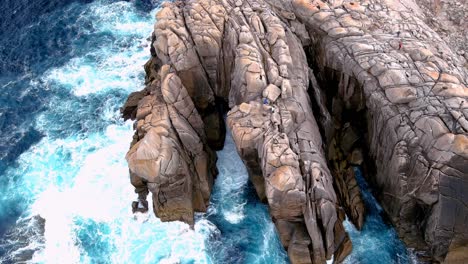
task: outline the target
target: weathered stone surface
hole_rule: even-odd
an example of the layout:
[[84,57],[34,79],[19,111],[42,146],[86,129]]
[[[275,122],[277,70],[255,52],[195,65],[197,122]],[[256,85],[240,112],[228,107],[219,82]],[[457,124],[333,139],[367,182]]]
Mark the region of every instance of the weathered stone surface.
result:
[[[161,67],[160,76],[153,76],[154,80],[145,90],[150,93],[140,100],[135,118],[139,120],[137,124],[137,142],[133,144],[126,157],[129,165],[132,182],[139,196],[140,207],[147,208],[146,197],[148,190],[152,193],[154,211],[159,218],[164,221],[180,220],[193,225],[193,211],[206,211],[216,170],[214,166],[215,158],[212,152],[206,144],[206,136],[204,130],[204,125],[188,93],[179,77],[166,66]],[[133,208],[138,211],[138,203]],[[132,95],[129,100],[133,101]]]
[[[343,6],[335,6],[329,1],[292,0],[292,9],[296,15],[317,38],[313,48],[317,50],[319,73],[323,83],[327,81],[325,70],[330,69],[356,79],[363,92],[349,91],[363,97],[366,103],[367,131],[366,141],[370,151],[370,159],[374,160],[377,171],[375,176],[370,176],[382,192],[380,197],[384,208],[391,218],[403,240],[411,247],[424,250],[436,260],[443,261],[447,252],[456,251],[455,258],[468,260],[468,251],[462,258],[460,253],[468,244],[468,222],[464,220],[468,215],[467,198],[460,190],[468,190],[468,149],[466,144],[467,130],[464,126],[466,112],[462,106],[467,99],[467,72],[462,63],[435,32],[421,21],[422,15],[413,1],[349,1]],[[352,26],[357,28],[364,33],[359,37],[341,30],[342,34],[335,35],[336,27],[321,27],[322,16],[327,16],[329,21],[338,21],[344,27],[341,17],[354,14],[353,9],[360,13],[355,16],[362,25],[355,23],[346,27],[349,32]],[[337,95],[334,100],[341,99],[345,109],[340,111],[356,111],[356,107],[344,95]],[[347,84],[342,78],[339,85],[348,90],[357,86]],[[459,102],[459,106],[447,103],[444,98]],[[459,143],[455,143],[455,138],[459,138]],[[457,189],[445,186],[457,186]],[[455,154],[455,147],[459,154]]]
[[143,202],[149,189],[152,193],[155,214],[164,221],[180,220],[193,224],[193,212],[206,210],[216,168],[213,150],[222,147],[223,137],[222,105],[230,105],[227,120],[239,153],[248,169],[249,176],[260,198],[269,203],[271,215],[292,263],[323,263],[334,255],[334,260],[339,263],[352,249],[351,243],[342,225],[346,214],[358,228],[362,227],[365,212],[352,166],[363,166],[368,173],[367,178],[381,190],[379,198],[404,242],[438,261],[468,261],[468,195],[468,75],[466,70],[440,37],[420,19],[422,15],[411,0],[389,1],[252,0],[246,1],[220,0],[187,0],[164,4],[157,16],[153,38],[153,56],[146,66],[148,85],[144,92],[132,95],[123,109],[124,117],[136,119],[134,140],[127,156],[133,183]]
[[274,102],[275,102],[277,98],[281,95],[281,89],[276,86],[277,85],[271,84],[264,89],[263,93],[263,97],[268,99],[269,101]]
[[146,90],[141,90],[143,91],[139,91],[131,93],[128,98],[125,104],[121,109],[122,116],[124,120],[131,119],[136,119],[137,109],[138,104],[141,99],[146,95]]
[[[249,39],[250,47],[249,54],[259,54],[263,57],[261,61],[268,61],[266,77],[260,78],[266,82],[260,86],[263,92],[256,89],[256,85],[247,85],[246,89],[251,90],[252,97],[246,97],[236,92],[235,87],[231,87],[230,103],[233,107],[228,114],[227,120],[240,154],[248,165],[260,168],[264,177],[266,197],[270,207],[272,216],[280,231],[283,242],[293,263],[321,263],[330,258],[342,245],[340,240],[336,244],[334,238],[347,236],[337,216],[339,209],[336,205],[337,200],[332,184],[333,180],[327,166],[322,147],[320,132],[313,116],[307,93],[309,79],[307,62],[301,41],[285,26],[275,14],[258,10],[258,16],[264,23],[267,41],[263,43],[260,35]],[[248,79],[242,71],[235,71],[233,80]],[[234,19],[242,20],[243,16],[230,16]],[[256,72],[263,73],[261,66]],[[268,99],[265,103],[261,97]],[[244,47],[242,42],[238,47]],[[241,29],[240,36],[245,29]]]
[[468,5],[466,0],[454,0],[450,1],[432,0],[420,0],[416,2],[426,16],[422,16],[423,21],[426,23],[440,35],[450,46],[452,50],[468,61],[468,21],[467,17],[468,11]]

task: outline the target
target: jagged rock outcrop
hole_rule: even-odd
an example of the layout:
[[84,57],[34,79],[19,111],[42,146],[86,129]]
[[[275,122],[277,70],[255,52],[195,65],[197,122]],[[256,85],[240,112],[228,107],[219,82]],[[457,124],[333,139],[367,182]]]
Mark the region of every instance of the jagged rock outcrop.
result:
[[[165,65],[159,68],[159,75],[154,78],[143,91],[132,94],[123,109],[123,113],[132,113],[130,117],[134,117],[136,134],[126,157],[129,165],[132,184],[136,187],[140,202],[147,208],[146,197],[148,190],[152,193],[154,213],[163,221],[172,221],[179,220],[194,225],[194,211],[205,211],[208,204],[214,177],[217,173],[215,165],[215,154],[208,146],[203,122],[181,80],[169,65]],[[134,98],[141,98],[135,108]]]
[[269,203],[271,215],[292,263],[323,263],[333,255],[336,262],[341,262],[351,249],[351,243],[342,225],[346,214],[359,229],[362,225],[365,213],[352,166],[364,166],[369,180],[378,188],[382,204],[401,237],[407,244],[435,260],[453,263],[468,260],[468,105],[467,70],[441,39],[416,16],[412,16],[412,1],[382,0],[367,1],[257,0],[188,0],[163,4],[157,16],[152,44],[152,57],[145,67],[147,74],[145,90],[132,94],[122,110],[125,117],[135,119],[135,137],[127,157],[133,182],[143,202],[149,189],[153,195],[154,212],[164,221],[180,220],[193,224],[193,211],[206,211],[215,172],[215,150],[221,148],[224,136],[223,107],[228,104],[227,123],[232,132],[238,151],[248,169],[250,178],[260,198]]

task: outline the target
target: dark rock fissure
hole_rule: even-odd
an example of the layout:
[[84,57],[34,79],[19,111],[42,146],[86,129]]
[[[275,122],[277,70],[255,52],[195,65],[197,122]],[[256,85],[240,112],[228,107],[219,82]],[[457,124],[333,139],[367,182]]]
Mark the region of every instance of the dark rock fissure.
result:
[[[383,189],[377,185],[376,178],[371,176],[376,174],[376,168],[375,163],[369,155],[368,139],[368,127],[367,120],[369,120],[367,109],[364,102],[358,100],[363,100],[362,87],[358,87],[357,98],[354,102],[348,105],[344,105],[341,99],[336,97],[338,93],[340,82],[338,76],[343,74],[327,67],[321,68],[313,58],[320,56],[314,53],[314,48],[310,46],[305,48],[309,65],[315,75],[318,87],[322,93],[314,92],[314,88],[311,82],[308,90],[312,103],[313,112],[316,119],[321,121],[319,127],[323,138],[328,139],[323,148],[330,151],[332,140],[339,142],[346,141],[346,137],[350,135],[345,130],[351,131],[356,140],[347,146],[347,151],[348,155],[337,161],[346,162],[345,168],[346,173],[350,173],[355,166],[359,167],[366,181],[370,184],[373,196],[381,203]],[[338,183],[343,180],[343,173],[339,171],[334,171],[334,186],[335,190],[340,197],[340,204],[345,207],[345,212],[357,229],[362,228],[365,215],[364,206],[362,206],[362,219],[358,220],[353,215],[351,207],[343,196],[343,192],[347,191],[352,192],[354,187],[359,190],[359,198],[361,196],[358,184],[353,180],[350,185],[339,185]],[[418,225],[420,232],[424,230],[430,208],[423,204],[417,204],[416,208],[413,212],[415,221]],[[422,263],[430,263],[430,256],[425,252],[420,250],[414,252]],[[394,224],[388,214],[383,210],[380,215],[387,225],[392,225]],[[331,128],[327,126],[326,116],[321,106],[325,108],[332,119]],[[329,156],[334,152],[327,151],[330,169],[334,167],[334,157]],[[347,176],[354,177],[354,172]],[[348,190],[343,190],[344,186],[348,187]],[[360,156],[355,158],[353,154]],[[323,95],[321,99],[317,97]]]
[[[358,87],[356,95],[357,99],[351,100],[351,104],[344,104],[339,95],[340,80],[338,76],[342,76],[342,74],[329,68],[319,65],[315,58],[321,56],[313,46],[304,47],[307,56],[307,60],[310,68],[311,80],[308,92],[312,102],[313,113],[318,122],[322,138],[327,139],[323,146],[326,151],[329,166],[332,171],[334,179],[333,185],[336,193],[338,194],[340,205],[344,207],[346,214],[357,229],[361,229],[365,218],[365,208],[362,199],[360,190],[355,178],[352,166],[360,166],[364,168],[363,171],[367,173],[367,164],[374,164],[364,156],[368,153],[366,141],[365,142],[367,130],[365,102],[362,102],[363,98],[362,93]],[[350,81],[356,83],[356,79]]]
[[[354,77],[344,76],[345,74],[318,63],[315,58],[325,57],[319,53],[320,49],[306,45],[305,49],[309,66],[316,79],[320,93],[316,93],[317,88],[310,82],[308,93],[311,99],[314,117],[320,121],[318,125],[322,136],[326,141],[324,148],[327,154],[327,158],[334,177],[334,188],[339,197],[341,206],[343,206],[347,215],[356,228],[362,228],[365,215],[365,211],[359,188],[352,172],[353,166],[358,166],[367,182],[370,184],[373,195],[382,204],[385,191],[382,186],[377,183],[377,179],[373,177],[377,172],[375,163],[370,156],[368,131],[370,131],[367,120],[371,120],[365,101],[362,87]],[[423,203],[417,203],[407,217],[414,219],[419,232],[424,232],[431,208]],[[421,239],[414,242],[406,240],[406,244],[417,248],[414,252],[422,263],[431,262],[431,258],[426,249],[420,247],[427,244]],[[345,80],[346,85],[356,85],[354,95],[345,104],[339,96],[343,77],[351,80]],[[355,195],[360,195],[356,204],[351,204],[347,201],[346,192],[353,192],[354,187],[359,190]],[[386,224],[391,225],[395,224],[385,210],[380,213]],[[333,150],[333,142],[341,146],[341,154],[338,158]],[[361,219],[353,215],[353,207],[360,206]],[[352,179],[344,184],[338,185],[347,172]],[[327,115],[323,114],[325,108],[332,120],[330,125],[327,121]],[[398,228],[400,237],[406,237]],[[341,167],[336,162],[346,164]]]
[[[346,163],[344,168],[348,174],[354,166],[358,166],[367,182],[370,184],[373,195],[380,203],[383,199],[383,195],[384,190],[377,183],[375,177],[371,176],[376,174],[376,168],[375,163],[369,155],[370,151],[368,144],[369,140],[368,135],[368,126],[369,114],[365,105],[363,92],[361,86],[355,87],[357,89],[351,102],[345,105],[341,99],[337,97],[340,84],[339,76],[343,74],[328,67],[320,67],[314,59],[320,56],[312,46],[305,47],[309,65],[317,78],[319,88],[323,94],[325,94],[324,98],[317,98],[317,95],[312,92],[313,87],[309,86],[309,95],[313,103],[314,114],[317,120],[325,120],[318,105],[324,101],[323,104],[331,115],[333,127],[330,134],[326,134],[326,125],[323,121],[319,123],[321,133],[323,138],[330,138],[324,148],[327,150],[334,147],[330,145],[332,139],[339,143],[347,140],[347,137],[355,138],[344,147],[347,154],[339,160]],[[347,215],[359,230],[362,226],[365,215],[363,206],[362,211],[363,215],[360,223],[353,216],[352,210],[343,197],[343,185],[339,186],[338,184],[342,177],[343,172],[335,171],[335,175],[334,187],[341,199],[340,204],[344,206]],[[412,216],[417,224],[421,233],[424,229],[430,207],[421,204],[417,204]],[[381,215],[384,221],[389,225],[394,224],[388,214],[382,210]],[[422,262],[429,259],[427,253],[417,251],[416,253]],[[333,169],[333,152],[327,151],[329,166]],[[359,189],[359,186],[353,180],[352,184],[347,186],[351,192],[353,188]],[[354,78],[351,82],[358,83]],[[355,177],[352,172],[350,177]],[[326,86],[326,90],[321,88]],[[351,130],[351,134],[346,132]]]

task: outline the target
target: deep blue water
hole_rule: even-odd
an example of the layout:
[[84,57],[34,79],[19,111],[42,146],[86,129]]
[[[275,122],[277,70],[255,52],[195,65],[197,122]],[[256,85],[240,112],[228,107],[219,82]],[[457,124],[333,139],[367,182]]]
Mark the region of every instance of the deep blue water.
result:
[[[287,263],[288,261],[269,216],[267,207],[259,202],[253,189],[249,184],[246,171],[236,152],[231,138],[227,137],[225,148],[217,154],[220,173],[215,185],[208,213],[198,215],[194,231],[182,223],[162,223],[152,214],[132,216],[130,202],[136,197],[128,180],[128,170],[124,159],[132,134],[132,124],[119,118],[119,109],[128,94],[143,87],[144,74],[143,67],[150,53],[148,39],[152,30],[158,1],[64,0],[6,1],[0,4],[0,175],[0,263],[16,263],[23,259],[34,263]],[[390,260],[405,258],[405,249],[394,235],[394,231],[371,213],[362,232],[357,232],[347,225],[356,248],[350,261]],[[384,243],[375,251],[366,251],[363,245],[374,238]],[[369,206],[376,205],[375,200],[365,198]],[[384,227],[387,232],[378,232]]]
[[345,263],[359,263],[363,264],[386,263],[396,263],[400,264],[411,263],[417,263],[417,259],[413,253],[409,251],[398,237],[394,228],[384,221],[383,214],[383,210],[380,206],[375,198],[372,194],[371,189],[365,180],[359,167],[355,167],[354,169],[357,182],[361,190],[362,196],[366,210],[366,218],[362,230],[358,231],[349,221],[345,221],[345,229],[349,234],[353,244],[353,250],[351,255],[347,257]]
[[259,201],[253,186],[249,184],[247,171],[236,151],[235,145],[229,131],[225,143],[224,149],[218,152],[218,160],[217,165],[220,172],[216,180],[211,199],[211,204],[205,218],[217,227],[215,232],[211,233],[207,241],[207,253],[217,263],[288,263],[287,255],[282,246],[270,217],[267,206]]

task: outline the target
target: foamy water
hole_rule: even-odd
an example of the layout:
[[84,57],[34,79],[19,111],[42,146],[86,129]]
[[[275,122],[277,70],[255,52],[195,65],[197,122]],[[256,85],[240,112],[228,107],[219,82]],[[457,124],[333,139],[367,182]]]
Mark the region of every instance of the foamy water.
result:
[[[131,122],[125,123],[119,119],[119,107],[123,102],[121,95],[143,88],[144,73],[143,66],[149,55],[147,38],[151,35],[155,10],[146,16],[141,16],[130,2],[119,2],[113,3],[97,1],[85,8],[75,23],[92,23],[91,29],[80,33],[86,35],[104,33],[127,43],[104,42],[99,46],[91,49],[81,57],[75,57],[61,67],[49,69],[37,80],[31,81],[30,85],[43,85],[45,89],[57,92],[58,96],[51,97],[48,110],[38,116],[36,126],[46,137],[18,158],[19,167],[6,172],[17,176],[19,188],[10,189],[7,195],[26,197],[26,209],[21,218],[26,221],[37,215],[46,220],[44,238],[30,237],[26,246],[9,253],[19,255],[26,249],[35,250],[31,263],[141,263],[172,263],[185,262],[208,263],[208,258],[204,252],[204,233],[211,232],[212,226],[200,227],[204,222],[197,223],[195,230],[191,230],[183,223],[162,223],[151,214],[140,215],[137,219],[131,212],[130,202],[136,197],[129,182],[128,168],[124,158],[133,134]],[[20,233],[29,228],[37,228],[33,225],[17,227],[13,232]],[[75,96],[64,98],[60,93],[70,93]],[[70,125],[76,126],[77,130],[69,129]],[[10,261],[8,256],[4,256],[3,261]],[[99,116],[96,120],[90,119],[95,115]]]
[[412,251],[408,250],[398,236],[394,228],[384,221],[382,214],[383,210],[371,192],[370,188],[364,179],[360,167],[354,167],[357,182],[360,188],[364,204],[366,207],[366,216],[362,230],[357,230],[351,222],[346,219],[344,226],[350,237],[353,244],[353,251],[345,260],[344,264],[371,264],[379,262],[382,263],[395,263],[402,264],[406,263],[417,264],[418,262],[416,257]]
[[[219,263],[230,256],[225,254],[217,255],[213,251],[228,252],[238,242],[226,243],[217,239],[232,240],[230,236],[237,235],[218,229],[225,223],[217,221],[221,218],[226,221],[225,227],[231,228],[231,224],[241,231],[252,228],[243,222],[246,213],[255,213],[262,217],[255,225],[260,232],[264,226],[268,230],[258,242],[263,248],[255,248],[248,254],[260,255],[258,263],[270,263],[269,259],[263,257],[261,251],[271,251],[270,255],[280,255],[284,260],[285,256],[264,204],[247,212],[246,206],[248,199],[245,194],[248,178],[245,168],[237,154],[232,139],[228,137],[226,148],[218,153],[220,174],[216,183],[214,196],[220,198],[213,201],[208,214],[198,214],[194,230],[181,222],[163,223],[152,213],[133,215],[131,211],[131,201],[137,197],[129,183],[128,168],[124,158],[133,134],[131,121],[124,123],[119,116],[119,109],[128,93],[143,88],[144,73],[143,66],[150,54],[148,38],[152,32],[155,10],[144,16],[136,10],[132,2],[115,2],[97,1],[85,7],[79,15],[76,22],[88,25],[78,31],[77,38],[99,36],[103,40],[77,57],[73,57],[61,66],[49,69],[41,76],[29,82],[32,87],[37,86],[52,93],[46,110],[36,117],[35,128],[45,136],[17,159],[19,166],[8,170],[7,175],[18,180],[15,184],[8,185],[7,196],[24,198],[25,209],[20,218],[24,225],[18,225],[11,231],[7,242],[13,249],[0,259],[6,262],[12,261],[29,250],[33,251],[31,263]],[[39,231],[41,224],[34,221],[36,215],[45,220],[43,238]],[[238,255],[244,260],[245,253],[239,250]]]

